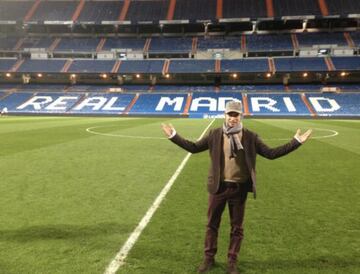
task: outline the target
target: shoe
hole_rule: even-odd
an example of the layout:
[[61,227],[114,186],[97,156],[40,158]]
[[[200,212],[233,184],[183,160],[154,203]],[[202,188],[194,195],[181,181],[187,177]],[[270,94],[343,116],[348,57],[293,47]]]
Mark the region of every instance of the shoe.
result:
[[203,262],[201,264],[198,269],[198,273],[205,273],[207,272],[213,268],[215,264],[215,260],[213,259],[205,258]]
[[236,262],[228,262],[227,273],[230,274],[240,274],[240,273],[237,268]]

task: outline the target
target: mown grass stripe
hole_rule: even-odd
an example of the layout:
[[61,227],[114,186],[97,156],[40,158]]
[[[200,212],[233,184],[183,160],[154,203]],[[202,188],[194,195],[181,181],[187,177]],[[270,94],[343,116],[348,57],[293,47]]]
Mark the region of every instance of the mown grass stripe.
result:
[[[118,269],[123,265],[128,254],[138,239],[144,229],[150,221],[152,217],[171,188],[178,176],[181,172],[192,154],[188,153],[183,160],[175,172],[162,190],[148,210],[138,225],[131,234],[125,243],[115,257],[110,263],[104,273],[107,274],[115,274]],[[200,136],[199,139],[201,139],[216,119],[213,119],[205,129]]]

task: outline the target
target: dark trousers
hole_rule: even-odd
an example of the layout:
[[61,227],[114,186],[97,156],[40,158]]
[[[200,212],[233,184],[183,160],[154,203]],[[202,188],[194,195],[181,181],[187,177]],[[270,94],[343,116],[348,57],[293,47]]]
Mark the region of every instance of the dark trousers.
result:
[[240,248],[243,237],[243,224],[247,192],[245,188],[240,185],[232,183],[221,183],[218,193],[209,195],[208,214],[208,220],[205,241],[205,257],[212,260],[215,256],[217,251],[217,245],[218,231],[221,221],[221,217],[227,203],[228,205],[231,225],[230,240],[228,251],[228,261],[236,261]]

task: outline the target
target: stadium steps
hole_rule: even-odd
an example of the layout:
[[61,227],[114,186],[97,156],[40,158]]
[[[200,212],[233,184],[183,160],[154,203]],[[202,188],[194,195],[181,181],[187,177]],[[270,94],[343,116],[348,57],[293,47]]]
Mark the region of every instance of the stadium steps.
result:
[[23,63],[24,63],[25,59],[21,59],[17,60],[17,61],[10,70],[12,72],[17,72],[17,71]]
[[140,95],[140,93],[136,93],[136,94],[130,103],[122,113],[123,114],[128,115],[134,105],[138,99]]
[[291,38],[293,46],[293,47],[295,50],[299,50],[299,44],[296,34],[291,34]]
[[25,14],[24,21],[29,21],[32,17],[36,11],[41,2],[41,0],[36,0],[35,2],[26,15]]
[[151,38],[147,38],[144,45],[143,50],[143,51],[146,55],[148,53],[151,41]]
[[246,40],[246,36],[244,34],[242,35],[241,36],[241,52],[246,52],[247,50]]
[[198,39],[197,37],[193,37],[192,40],[192,46],[191,55],[194,55],[197,51]]
[[166,20],[173,20],[176,4],[176,0],[170,0],[170,2],[167,14]]
[[301,93],[301,98],[303,102],[306,106],[309,111],[313,117],[317,116],[316,112],[313,108],[309,102],[306,97],[306,94],[305,93]]
[[216,61],[215,59],[215,66],[214,71],[217,73],[221,73],[221,62],[218,58]]
[[69,91],[71,87],[70,85],[65,87],[64,86],[63,92],[65,93],[69,92]]
[[170,59],[166,59],[164,62],[162,72],[163,76],[164,75],[168,73],[171,60]]
[[275,65],[274,60],[271,56],[270,58],[268,58],[269,71],[273,74],[277,73],[276,72],[276,69]]
[[68,113],[74,108],[80,104],[88,97],[89,93],[87,91],[85,94],[81,95],[81,97],[70,107],[69,108],[66,112],[67,113]]
[[72,17],[72,21],[74,22],[77,21],[78,17],[79,19],[80,14],[83,9],[85,4],[85,0],[81,0],[78,5]]
[[326,1],[327,0],[318,0],[320,10],[323,16],[328,16],[329,14],[328,7]]
[[217,0],[216,11],[216,19],[222,19],[223,17],[223,0]]
[[20,38],[22,39],[19,39],[13,49],[14,51],[18,51],[20,49],[24,42],[25,38]]
[[244,108],[244,116],[248,116],[251,115],[249,111],[249,109],[247,95],[248,94],[244,93],[242,95],[242,100]]
[[123,4],[123,6],[121,10],[120,14],[118,18],[119,21],[124,21],[127,15],[128,10],[130,5],[130,0],[125,0]]
[[96,51],[97,53],[101,51],[102,50],[104,45],[106,42],[106,38],[102,38],[97,46]]
[[346,41],[347,41],[349,47],[351,48],[355,48],[356,46],[351,36],[348,32],[344,32],[344,36]]
[[273,0],[266,0],[266,4],[267,16],[270,17],[274,17],[274,13],[275,15],[274,11]]
[[12,90],[13,89],[10,90],[5,92],[5,95],[4,93],[1,97],[0,95],[0,100],[4,99],[11,95],[15,90],[16,92],[16,89]]
[[71,60],[70,58],[69,60],[67,60],[62,69],[61,72],[66,73],[69,69],[73,62],[72,58]]
[[182,112],[182,116],[188,116],[190,107],[192,100],[192,93],[188,93],[187,99],[186,102],[183,113]]
[[56,38],[49,48],[49,52],[50,50],[51,52],[55,50],[56,46],[57,47],[61,40],[61,38]]
[[117,73],[119,69],[121,64],[121,60],[117,60],[114,65],[111,71],[111,73]]
[[336,69],[333,63],[331,58],[329,57],[325,57],[324,60],[325,58],[325,62],[327,66],[329,72],[330,71],[335,71]]

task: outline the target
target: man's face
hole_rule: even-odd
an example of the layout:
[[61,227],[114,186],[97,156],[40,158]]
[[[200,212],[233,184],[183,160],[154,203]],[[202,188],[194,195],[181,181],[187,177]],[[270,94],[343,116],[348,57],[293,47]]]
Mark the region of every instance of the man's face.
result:
[[225,117],[226,125],[229,127],[235,127],[239,125],[241,121],[241,115],[239,113],[235,112],[230,112],[226,114],[225,113]]

